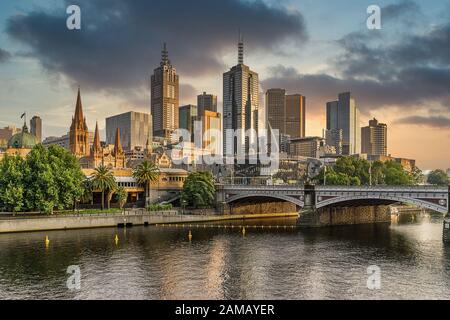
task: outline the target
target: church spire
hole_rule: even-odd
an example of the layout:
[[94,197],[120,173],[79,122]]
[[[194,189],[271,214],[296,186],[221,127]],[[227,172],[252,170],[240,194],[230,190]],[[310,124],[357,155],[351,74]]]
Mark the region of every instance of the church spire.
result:
[[119,126],[116,130],[115,144],[114,148],[114,152],[115,156],[121,155],[123,152],[122,146],[120,138],[120,129]]
[[80,91],[80,87],[78,87],[77,100],[76,104],[75,117],[75,121],[84,121],[84,119],[82,107],[81,96]]
[[100,137],[99,136],[98,122],[96,120],[96,126],[94,135],[93,148],[94,153],[97,152],[99,152],[101,149]]

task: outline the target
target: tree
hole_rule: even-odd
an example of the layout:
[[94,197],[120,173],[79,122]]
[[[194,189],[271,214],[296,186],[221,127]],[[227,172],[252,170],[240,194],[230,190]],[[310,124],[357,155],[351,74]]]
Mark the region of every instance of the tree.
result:
[[53,145],[48,148],[48,154],[50,165],[53,170],[55,181],[58,191],[59,205],[57,206],[66,208],[72,206],[75,210],[75,204],[84,192],[83,184],[85,177],[81,170],[78,160],[66,150],[59,146]]
[[150,199],[150,184],[158,179],[160,172],[157,166],[152,162],[145,160],[135,168],[133,172],[133,176],[136,180],[138,184],[143,185],[145,189],[145,206],[147,207],[149,203]]
[[[350,186],[367,185],[378,185],[382,184],[391,185],[411,185],[419,181],[420,175],[420,170],[417,168],[411,173],[404,169],[401,164],[395,161],[390,161],[384,162],[376,161],[371,163],[366,160],[353,157],[343,157],[338,159],[333,167],[327,167],[326,176],[326,185],[346,185]],[[319,175],[315,179],[316,183],[323,184],[324,182],[324,168]]]
[[428,175],[427,181],[429,184],[438,185],[448,185],[450,184],[450,180],[447,174],[442,170],[438,169],[433,171]]
[[37,145],[29,153],[26,158],[27,165],[25,166],[24,175],[25,197],[25,201],[27,209],[32,210],[38,210],[45,213],[53,213],[54,208],[59,207],[60,202],[57,182],[54,173],[54,167],[50,162],[48,150],[41,145]]
[[115,193],[120,209],[122,209],[126,202],[128,197],[128,194],[124,187],[120,186],[122,187],[118,187]]
[[5,158],[0,163],[0,207],[4,210],[15,212],[20,211],[24,208],[24,187],[23,174],[25,163],[19,156],[11,156],[5,155]]
[[186,203],[191,206],[195,208],[205,208],[210,207],[214,204],[215,194],[215,187],[212,174],[209,172],[194,172],[189,175],[184,183],[183,189],[181,195],[181,202]]
[[92,182],[92,186],[94,190],[100,190],[102,194],[102,202],[101,207],[103,211],[104,208],[105,192],[110,191],[108,190],[113,190],[116,188],[116,184],[115,179],[110,169],[103,165],[101,165],[94,170],[94,173],[92,177],[91,176]]

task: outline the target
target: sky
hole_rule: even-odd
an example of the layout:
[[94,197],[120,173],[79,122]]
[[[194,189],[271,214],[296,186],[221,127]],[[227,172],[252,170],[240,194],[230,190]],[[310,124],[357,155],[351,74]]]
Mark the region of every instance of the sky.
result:
[[[103,136],[106,117],[128,111],[150,112],[149,78],[155,68],[159,65],[162,43],[167,42],[169,57],[180,76],[180,105],[196,103],[196,95],[204,91],[218,95],[219,109],[222,101],[222,74],[237,63],[238,29],[243,33],[245,44],[245,63],[260,75],[261,94],[273,87],[286,88],[288,94],[299,93],[305,95],[307,103],[306,135],[321,135],[325,124],[325,103],[336,99],[339,92],[351,91],[361,112],[361,126],[374,117],[388,125],[388,153],[393,156],[416,159],[420,169],[450,168],[450,0],[409,1],[351,0],[226,0],[222,1],[200,0],[133,1],[111,0],[47,0],[23,1],[1,0],[0,8],[0,126],[21,125],[20,115],[26,110],[28,116],[39,115],[43,118],[44,136],[67,134],[75,107],[77,86],[81,86],[83,105],[88,127],[93,129],[97,120]],[[81,9],[81,30],[68,30],[66,26],[66,7],[76,3]],[[368,5],[381,6],[381,30],[369,30],[366,25]]]

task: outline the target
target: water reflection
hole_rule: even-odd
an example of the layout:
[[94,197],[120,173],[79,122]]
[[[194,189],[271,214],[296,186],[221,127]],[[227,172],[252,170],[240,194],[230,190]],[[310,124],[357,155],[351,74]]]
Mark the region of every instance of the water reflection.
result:
[[[438,299],[450,297],[450,249],[442,244],[442,220],[431,218],[416,223],[384,225],[368,225],[313,229],[283,228],[295,224],[295,219],[228,222],[226,230],[222,222],[219,227],[138,227],[124,230],[100,229],[0,235],[0,298],[75,299],[319,299],[407,299],[431,298]],[[366,286],[367,277],[366,270],[369,265],[379,265],[382,273],[382,289],[377,291],[368,290]],[[68,265],[79,265],[82,273],[81,291],[69,291],[66,287]],[[245,237],[239,227],[229,228],[233,225],[247,225]],[[47,234],[51,244],[46,249],[44,239]],[[188,230],[192,230],[192,242],[188,240]],[[119,240],[116,246],[115,239],[117,233]]]

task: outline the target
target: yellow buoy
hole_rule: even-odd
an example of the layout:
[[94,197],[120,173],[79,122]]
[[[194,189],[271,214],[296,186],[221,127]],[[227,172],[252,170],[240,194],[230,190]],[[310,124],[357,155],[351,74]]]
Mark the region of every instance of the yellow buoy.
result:
[[48,247],[50,243],[50,241],[47,235],[45,238],[45,243],[46,247]]
[[192,233],[190,229],[189,231],[188,238],[190,242],[192,239]]

